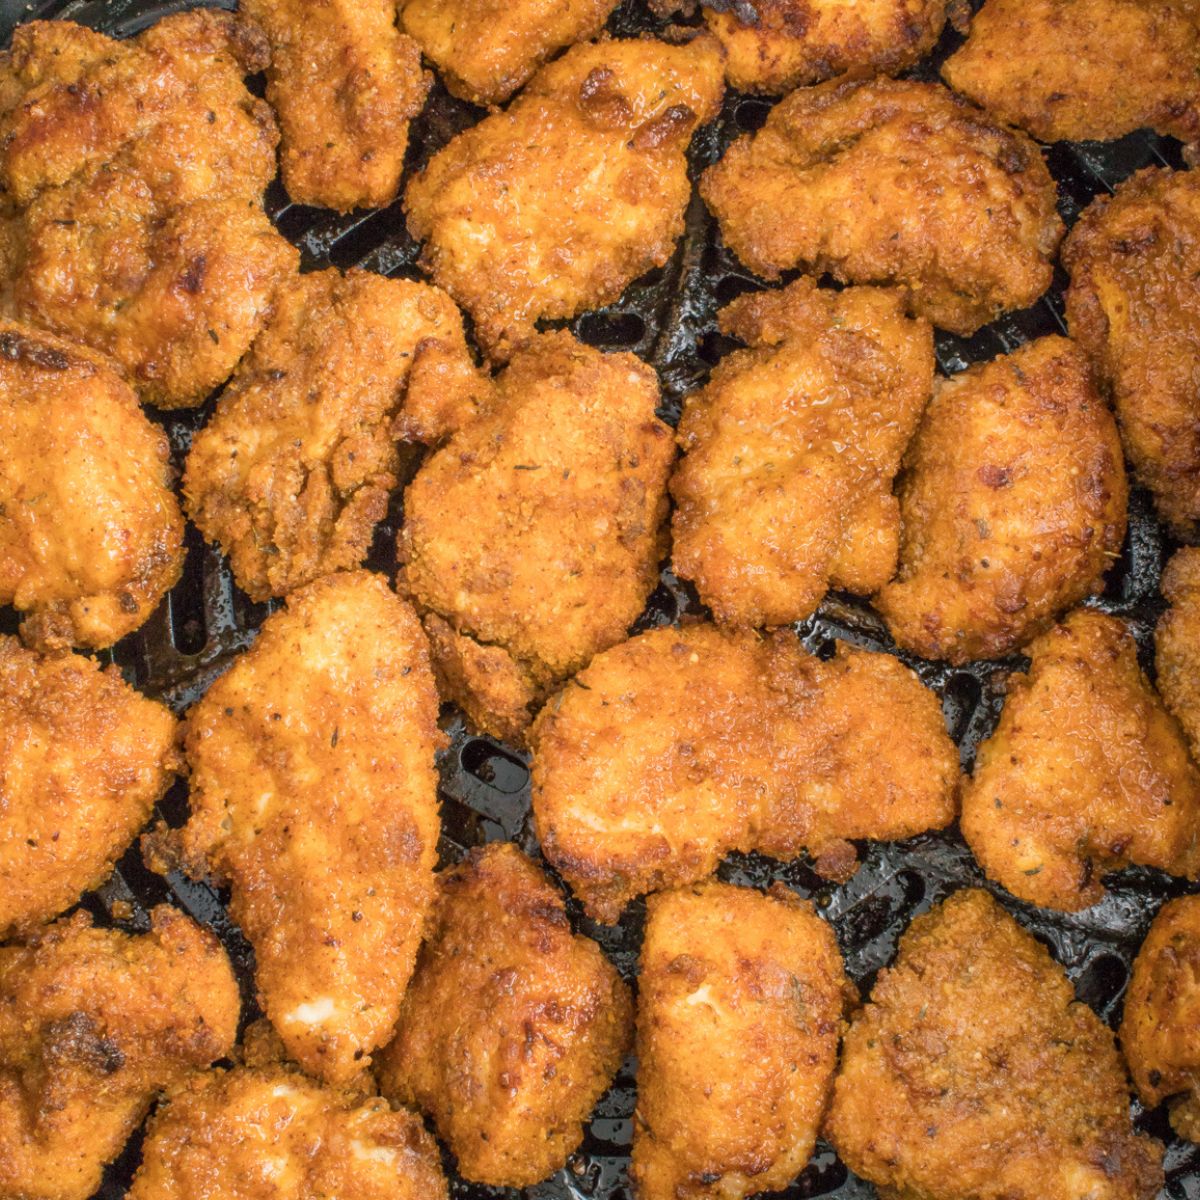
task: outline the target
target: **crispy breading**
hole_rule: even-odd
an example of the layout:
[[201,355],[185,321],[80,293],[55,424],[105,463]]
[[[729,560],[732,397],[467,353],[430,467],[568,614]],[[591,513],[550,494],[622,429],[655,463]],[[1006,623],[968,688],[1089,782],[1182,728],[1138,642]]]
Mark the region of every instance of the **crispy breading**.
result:
[[1177,1134],[1191,1141],[1200,1141],[1200,981],[1200,895],[1172,899],[1159,910],[1136,957],[1124,1003],[1120,1040],[1136,1089],[1145,1103],[1152,1107],[1171,1099],[1170,1121]]
[[789,630],[768,638],[696,624],[650,631],[598,656],[546,706],[532,728],[532,811],[543,852],[596,919],[615,922],[627,902],[642,893],[701,880],[731,851],[757,851],[783,860],[811,852],[819,872],[845,880],[857,866],[850,839],[896,840],[951,823],[957,810],[958,755],[947,734],[938,700],[895,657],[842,646],[828,663],[808,654]]
[[22,648],[14,638],[0,637],[0,939],[53,918],[108,877],[114,864],[146,821],[181,765],[175,744],[176,722],[167,708],[138,694],[123,681],[116,667],[103,670],[95,660],[71,654],[46,657]]
[[240,998],[229,962],[216,937],[177,911],[164,905],[153,910],[151,932],[136,936],[94,928],[84,912],[57,923],[27,944],[0,947],[0,1195],[14,1200],[85,1200],[99,1189],[103,1166],[116,1157],[158,1093],[231,1051],[236,1037]]
[[1182,548],[1172,557],[1162,575],[1161,589],[1170,606],[1159,619],[1155,635],[1157,686],[1167,707],[1182,727],[1188,739],[1195,762],[1200,762],[1200,548]]
[[146,418],[132,389],[109,360],[32,327],[0,320],[0,603],[11,604],[26,615],[20,631],[29,644],[60,649],[75,645],[104,649],[142,625],[181,575],[184,520],[171,489],[173,478],[166,435]]
[[942,73],[948,84],[1008,123],[1021,127],[1042,141],[1113,139],[1145,126],[1187,142],[1200,141],[1200,9],[1195,0],[988,0],[972,20],[967,42],[945,62]]
[[403,0],[399,1],[400,26],[419,43],[427,58],[436,65],[453,95],[480,105],[499,105],[525,84],[539,68],[561,48],[596,37],[619,0]]
[[377,575],[355,572],[328,576],[290,595],[286,609],[267,618],[255,643],[187,715],[185,749],[191,773],[191,819],[178,838],[185,865],[193,874],[209,873],[232,884],[231,914],[255,948],[260,999],[289,1053],[306,1071],[328,1082],[342,1083],[368,1065],[370,1052],[388,1040],[416,955],[433,892],[439,822],[434,754],[441,737],[427,647],[415,615]]
[[34,22],[17,26],[9,67],[25,91],[0,124],[0,182],[15,210],[15,251],[11,254],[16,314],[108,353],[126,370],[143,399],[167,408],[198,404],[230,374],[256,334],[278,280],[295,269],[299,254],[277,234],[261,208],[261,194],[275,173],[276,127],[268,106],[245,90],[242,77],[265,67],[268,47],[260,30],[230,13],[204,9],[169,16],[132,41],[118,42],[63,22]]
[[811,905],[777,884],[768,894],[714,881],[650,898],[642,949],[637,1020],[638,1100],[634,1123],[631,1180],[637,1200],[738,1200],[748,1194],[784,1189],[809,1161],[827,1102],[836,1065],[844,1008],[855,1000],[832,929],[815,915]]
[[1003,656],[1046,629],[1062,611],[1102,588],[1103,575],[1118,556],[1126,530],[1127,482],[1116,423],[1095,386],[1085,355],[1067,339],[1048,336],[941,382],[908,451],[899,493],[902,529],[898,575],[877,595],[876,604],[898,645],[923,657],[955,662]]
[[463,1178],[500,1187],[529,1188],[561,1168],[582,1140],[583,1128],[602,1092],[609,1086],[632,1040],[632,1005],[629,990],[595,943],[572,932],[560,894],[540,870],[511,843],[497,843],[472,852],[464,862],[440,874],[438,900],[397,1027],[396,1039],[380,1056],[380,1082],[384,1095],[427,1111],[454,1156]]
[[1098,197],[1082,214],[1063,248],[1063,261],[1072,276],[1066,295],[1066,311],[1072,335],[1090,355],[1100,375],[1110,389],[1120,423],[1123,441],[1136,475],[1152,492],[1160,515],[1179,537],[1192,541],[1200,539],[1200,410],[1196,382],[1200,374],[1200,294],[1195,285],[1200,272],[1200,172],[1146,169],[1122,183],[1112,197]]
[[667,262],[684,227],[684,214],[691,192],[685,153],[695,128],[716,116],[723,95],[722,52],[712,35],[702,34],[683,46],[650,39],[602,41],[576,47],[540,71],[511,105],[455,137],[407,187],[405,207],[412,236],[426,242],[422,262],[434,280],[471,314],[482,349],[496,362],[506,361],[542,318],[564,318],[615,301],[632,280]]
[[1099,876],[1132,864],[1151,866],[1193,879],[1200,875],[1200,772],[1190,763],[1183,735],[1139,669],[1135,642],[1123,622],[1090,610],[1078,610],[1031,645],[1029,673],[1013,675],[996,732],[980,746],[973,776],[963,791],[962,833],[987,875],[1020,898],[1045,907],[1075,912],[1099,901],[1105,893]]
[[853,283],[893,283],[905,290],[911,311],[946,329],[967,335],[1005,311],[1032,305],[1052,283],[1052,259],[1064,231],[1056,210],[1056,188],[1035,144],[1023,134],[1008,129],[938,84],[882,79],[850,79],[795,91],[772,110],[762,130],[739,138],[701,180],[701,194],[718,219],[724,241],[751,270],[771,280],[791,267]]
[[720,312],[720,329],[748,344],[718,365],[706,387],[687,400],[677,436],[685,455],[673,474],[673,567],[678,576],[692,581],[718,621],[758,627],[782,625],[809,617],[830,586],[868,595],[883,586],[895,573],[900,521],[891,483],[931,393],[934,365],[932,331],[927,321],[905,319],[903,298],[898,292],[873,289],[822,290],[802,278],[783,290],[741,297]]
[[354,270],[345,275],[330,270],[293,277],[279,289],[273,314],[219,402],[215,416],[193,441],[184,481],[189,513],[203,534],[227,550],[238,584],[256,601],[281,596],[331,571],[359,566],[369,548],[375,526],[384,516],[402,464],[391,426],[410,403],[418,413],[443,402],[452,389],[482,389],[467,349],[459,312],[447,295],[430,286]]
[[670,430],[654,415],[659,396],[655,372],[631,354],[602,354],[563,331],[536,336],[515,356],[480,413],[428,459],[407,489],[397,555],[404,568],[397,587],[409,593],[425,618],[443,696],[459,704],[478,728],[519,744],[539,702],[553,685],[582,668],[595,653],[623,639],[656,584],[660,561],[666,554],[667,478],[674,451]]
[[1070,982],[1048,951],[982,890],[964,890],[913,922],[901,939],[896,962],[879,975],[869,1002],[853,1020],[846,1038],[826,1130],[847,1167],[898,1200],[1153,1200],[1163,1182],[1161,1143],[1133,1131],[1126,1076],[1110,1030],[1075,996]]
[[779,94],[850,72],[893,75],[913,65],[936,44],[946,21],[948,7],[957,7],[955,0],[860,0],[854,4],[843,0],[714,0],[704,5],[704,16],[710,30],[719,38],[728,55],[726,71],[730,85],[742,91]]
[[292,201],[346,212],[358,207],[383,207],[395,199],[404,166],[410,120],[421,111],[433,79],[422,67],[420,46],[396,28],[396,7],[392,0],[240,0],[240,9],[263,28],[272,46],[267,74],[267,97],[278,116],[282,134],[280,165],[284,185]]

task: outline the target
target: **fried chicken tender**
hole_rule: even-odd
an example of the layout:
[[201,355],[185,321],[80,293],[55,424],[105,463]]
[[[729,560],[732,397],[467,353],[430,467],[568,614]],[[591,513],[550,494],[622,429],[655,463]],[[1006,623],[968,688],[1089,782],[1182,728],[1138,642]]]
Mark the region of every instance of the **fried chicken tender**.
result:
[[22,648],[14,638],[0,637],[0,938],[51,919],[104,880],[167,789],[181,764],[175,745],[176,722],[167,708],[138,694],[124,682],[115,666],[103,671],[97,661],[72,654],[46,657]]
[[471,314],[481,346],[492,360],[503,363],[532,332],[538,318],[564,318],[615,301],[631,281],[668,261],[684,228],[684,214],[691,192],[685,153],[695,128],[716,117],[722,97],[723,55],[715,38],[703,33],[684,46],[649,39],[604,41],[578,46],[538,72],[514,103],[454,138],[407,187],[405,205],[410,233],[426,243],[422,263],[437,283]]
[[508,99],[559,49],[597,36],[619,0],[471,0],[399,0],[400,26],[419,43],[423,52],[440,70],[449,90],[458,97],[480,105],[497,105]]
[[173,492],[166,434],[147,420],[132,389],[111,363],[96,354],[25,325],[0,321],[0,600],[27,614],[20,631],[29,644],[61,650],[76,645],[103,649],[141,626],[181,575],[184,520]]
[[431,1116],[466,1179],[495,1186],[529,1187],[561,1168],[582,1140],[582,1129],[602,1092],[609,1086],[632,1040],[632,1005],[629,990],[594,942],[572,933],[560,893],[512,843],[497,843],[472,852],[463,863],[440,874],[437,906],[398,1022],[396,1040],[380,1055],[380,1081],[384,1094],[399,1102],[415,1104]]
[[238,990],[227,958],[217,939],[178,911],[164,905],[153,910],[151,932],[137,936],[93,928],[84,912],[57,923],[26,945],[0,946],[0,1195],[15,1200],[85,1200],[99,1188],[103,1166],[116,1157],[158,1093],[230,1052],[235,1042],[239,1009]]
[[279,289],[274,313],[220,401],[214,418],[193,442],[184,482],[190,516],[206,536],[228,551],[238,584],[256,601],[284,595],[328,572],[360,566],[398,480],[400,461],[392,424],[412,404],[418,418],[456,389],[479,388],[456,306],[443,292],[420,283],[388,279],[363,271],[330,270],[293,277]]
[[967,42],[945,63],[942,74],[950,85],[1007,123],[1021,127],[1042,141],[1112,139],[1146,126],[1188,142],[1200,141],[1200,9],[1195,0],[988,0],[972,21]]
[[946,22],[948,0],[868,0],[851,4],[843,0],[713,0],[704,6],[705,21],[728,53],[726,72],[729,83],[740,90],[778,95],[852,71],[893,75],[913,65],[935,45]]
[[1157,914],[1134,962],[1119,1036],[1135,1086],[1144,1103],[1152,1107],[1171,1099],[1170,1121],[1177,1134],[1191,1141],[1200,1141],[1200,1009],[1200,896],[1186,896],[1167,902]]
[[638,1101],[634,1124],[631,1176],[637,1200],[693,1200],[704,1197],[738,1200],[748,1194],[784,1189],[810,1160],[835,1070],[844,1007],[855,999],[833,932],[806,903],[778,884],[768,894],[712,881],[650,898],[642,952],[637,1023]]
[[647,632],[599,656],[540,713],[531,734],[533,815],[543,852],[597,920],[614,922],[628,901],[641,894],[704,879],[729,851],[756,851],[785,860],[810,852],[820,873],[844,881],[856,869],[855,852],[846,839],[898,840],[951,823],[956,813],[959,762],[936,699],[898,659],[841,645],[829,663],[808,654],[790,631],[768,638],[696,624]]
[[721,329],[749,345],[719,364],[706,387],[687,400],[678,438],[685,455],[674,474],[673,565],[677,575],[692,581],[719,621],[758,627],[782,625],[809,617],[831,586],[869,595],[884,585],[895,571],[901,519],[891,483],[930,394],[934,367],[932,331],[927,322],[906,320],[902,295],[877,289],[819,290],[812,280],[802,278],[783,290],[741,297],[720,313]]
[[718,220],[724,241],[748,268],[770,280],[791,267],[853,283],[892,283],[906,290],[910,310],[944,329],[967,335],[1007,310],[1032,305],[1052,283],[1052,259],[1064,231],[1055,206],[1056,188],[1035,144],[1024,135],[1007,128],[937,84],[881,79],[850,79],[796,91],[774,108],[761,131],[741,137],[701,179],[701,193]]
[[1101,588],[1104,573],[1120,552],[1126,529],[1127,487],[1117,425],[1094,384],[1085,355],[1066,338],[1046,337],[940,383],[909,450],[899,494],[902,531],[897,579],[882,589],[875,602],[898,645],[923,657],[957,663],[1007,654],[1049,627],[1059,613]]
[[370,1052],[388,1040],[414,963],[433,892],[439,822],[434,756],[439,741],[437,702],[424,639],[415,616],[378,575],[356,572],[328,576],[292,594],[286,609],[267,618],[256,642],[187,715],[185,749],[191,772],[191,819],[179,839],[184,863],[196,876],[207,872],[232,884],[231,914],[256,949],[257,984],[264,1008],[291,1056],[310,1074],[339,1085],[368,1065]]
[[585,666],[594,654],[622,640],[657,582],[660,561],[666,554],[667,478],[674,451],[670,430],[654,415],[659,396],[655,372],[631,354],[601,354],[563,331],[536,336],[501,374],[478,419],[467,424],[427,461],[407,490],[397,555],[404,568],[398,587],[409,592],[425,619],[442,696],[458,703],[478,728],[520,744],[536,707],[555,684]]
[[298,253],[277,234],[261,208],[261,194],[275,173],[276,127],[268,106],[246,92],[242,76],[263,69],[268,59],[266,40],[257,28],[224,11],[201,9],[168,17],[132,41],[119,43],[66,22],[32,22],[16,28],[8,69],[25,91],[0,124],[0,185],[14,215],[13,284],[16,314],[107,353],[127,371],[143,400],[168,408],[197,404],[227,378],[254,338],[278,281],[297,267]]
[[278,115],[282,131],[281,172],[288,195],[295,202],[347,212],[357,207],[383,207],[395,199],[403,170],[410,120],[420,112],[433,80],[422,68],[420,46],[397,29],[395,4],[388,0],[240,0],[240,9],[262,27],[271,44],[267,97]]
[[1135,642],[1122,621],[1088,610],[1078,610],[1030,646],[1030,672],[1013,676],[997,730],[979,749],[974,774],[963,793],[962,833],[988,877],[1025,901],[1065,911],[1079,911],[1103,898],[1100,875],[1136,863],[1195,879],[1200,873],[1200,846],[1196,846],[1200,810],[1200,774],[1189,761],[1184,738],[1138,667]]
[[1184,729],[1195,761],[1200,762],[1200,549],[1185,548],[1178,551],[1169,562],[1162,576],[1161,591],[1171,606],[1160,618],[1155,634],[1157,686],[1168,709]]
[[868,1004],[855,1016],[845,1040],[826,1131],[846,1166],[897,1200],[1150,1200],[1163,1184],[1162,1145],[1132,1129],[1126,1076],[1111,1032],[1086,1005],[1075,1000],[1071,983],[1047,951],[982,890],[964,890],[913,922],[901,939],[896,962],[879,976]]
[[1137,477],[1153,492],[1159,514],[1181,539],[1200,540],[1200,403],[1196,382],[1200,375],[1200,301],[1195,282],[1200,272],[1200,172],[1151,169],[1139,172],[1119,186],[1114,196],[1098,198],[1084,211],[1063,248],[1063,261],[1072,278],[1065,299],[1071,334],[1090,355],[1114,400],[1125,447]]

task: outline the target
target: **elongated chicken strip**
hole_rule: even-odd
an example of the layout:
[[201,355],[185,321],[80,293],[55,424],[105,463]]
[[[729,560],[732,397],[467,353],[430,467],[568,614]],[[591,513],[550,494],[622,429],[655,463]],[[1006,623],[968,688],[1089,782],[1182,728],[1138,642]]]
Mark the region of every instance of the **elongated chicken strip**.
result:
[[1157,686],[1167,707],[1183,728],[1190,745],[1194,761],[1200,762],[1200,549],[1187,547],[1176,552],[1162,575],[1161,589],[1170,606],[1160,619],[1155,633]]

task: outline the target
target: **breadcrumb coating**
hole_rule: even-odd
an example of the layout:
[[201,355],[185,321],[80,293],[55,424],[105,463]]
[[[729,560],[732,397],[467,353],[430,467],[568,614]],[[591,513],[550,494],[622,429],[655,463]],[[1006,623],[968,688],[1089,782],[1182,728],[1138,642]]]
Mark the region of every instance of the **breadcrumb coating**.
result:
[[1157,687],[1167,707],[1182,727],[1188,739],[1195,762],[1200,762],[1200,548],[1184,548],[1177,551],[1167,564],[1162,576],[1161,592],[1170,605],[1159,620],[1155,635]]

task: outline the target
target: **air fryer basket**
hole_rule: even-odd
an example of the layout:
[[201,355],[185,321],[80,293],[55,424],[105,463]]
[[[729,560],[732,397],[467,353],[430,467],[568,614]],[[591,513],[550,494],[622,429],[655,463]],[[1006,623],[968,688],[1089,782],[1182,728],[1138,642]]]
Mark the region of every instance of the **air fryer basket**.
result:
[[[684,236],[671,263],[633,284],[618,304],[578,318],[571,327],[581,339],[604,350],[631,350],[656,367],[663,387],[662,417],[674,424],[685,395],[699,385],[729,344],[716,329],[715,311],[738,294],[763,287],[725,250],[700,199],[693,195]],[[985,883],[956,830],[893,844],[865,845],[859,872],[843,887],[827,884],[803,860],[784,865],[755,856],[734,856],[719,871],[726,880],[759,885],[778,879],[816,903],[835,929],[853,979],[865,993],[911,918],[960,887]],[[272,606],[252,603],[237,589],[222,557],[189,527],[184,577],[151,620],[110,654],[133,684],[182,713],[249,642]],[[1076,916],[1044,912],[999,895],[1018,920],[1048,944],[1084,999],[1111,1025],[1118,1020],[1131,961],[1154,914],[1165,900],[1195,888],[1150,870],[1133,869],[1113,878],[1104,902]],[[457,712],[446,709],[443,722],[452,744],[440,757],[443,862],[457,861],[472,845],[510,838],[535,855],[526,757],[499,742],[467,733]],[[290,204],[277,181],[268,194],[268,208],[282,232],[302,249],[303,269],[361,266],[389,275],[417,278],[417,246],[406,232],[400,206],[343,216]],[[145,869],[135,845],[105,886],[82,903],[100,922],[134,930],[148,929],[147,910],[161,901],[175,904],[218,933],[228,949],[242,985],[245,1019],[255,1017],[252,952],[225,912],[226,894],[175,873],[164,880]],[[635,1091],[631,1061],[598,1106],[580,1151],[558,1175],[525,1193],[540,1200],[624,1200]],[[1056,144],[1045,151],[1059,188],[1061,213],[1069,225],[1090,200],[1146,165],[1182,166],[1177,144],[1139,132],[1114,143]],[[1160,565],[1173,548],[1156,521],[1145,493],[1133,493],[1127,544],[1097,605],[1132,622],[1146,667],[1152,670],[1151,632],[1162,605],[1158,592]],[[977,743],[995,726],[1007,674],[1023,665],[1021,658],[954,668],[901,656],[941,697],[949,728],[969,769]],[[1007,316],[966,339],[939,332],[936,351],[942,370],[950,374],[1042,335],[1064,331],[1061,268],[1051,293],[1031,309]],[[6,44],[17,21],[64,16],[123,37],[192,2],[149,3],[144,0],[0,0],[0,38]],[[833,593],[797,633],[817,654],[831,654],[836,638],[895,653],[881,620],[859,599]],[[413,129],[409,171],[483,112],[451,97],[439,83]],[[1134,1102],[1137,1125],[1167,1142],[1165,1199],[1200,1200],[1200,1149],[1174,1138],[1162,1112],[1146,1113]],[[691,154],[694,175],[717,158],[734,136],[762,125],[769,103],[732,92],[717,122],[698,133]],[[817,1196],[853,1200],[874,1196],[874,1188],[851,1176],[823,1142],[810,1165],[783,1195],[792,1200]],[[636,903],[614,929],[595,925],[570,901],[572,920],[601,943],[628,980],[635,976],[643,908]],[[681,614],[703,612],[693,593],[666,570],[637,628],[671,623]],[[212,401],[201,410],[157,416],[169,435],[175,464],[180,468],[193,434],[211,414]],[[645,2],[625,0],[608,24],[613,35],[631,35],[664,27]],[[392,575],[395,532],[401,517],[398,495],[374,542],[368,565]],[[102,1200],[121,1198],[140,1159],[139,1135],[106,1174]],[[174,826],[186,818],[186,787],[178,783],[161,805],[161,814]],[[463,1182],[446,1162],[458,1200],[488,1200],[505,1192]],[[929,79],[960,37],[948,28],[941,45],[913,74]],[[0,609],[0,632],[16,632],[15,613]]]

